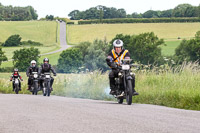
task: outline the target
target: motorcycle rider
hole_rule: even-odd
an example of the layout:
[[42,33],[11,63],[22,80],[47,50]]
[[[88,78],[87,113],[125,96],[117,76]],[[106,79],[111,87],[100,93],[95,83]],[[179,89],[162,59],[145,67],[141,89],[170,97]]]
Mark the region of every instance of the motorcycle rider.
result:
[[[54,75],[55,76],[56,76],[56,72],[52,66],[51,65],[50,63],[49,65],[49,59],[48,58],[44,58],[43,61],[44,64],[42,64],[40,69],[39,70],[39,74],[45,74],[43,73],[52,71]],[[55,78],[51,77],[50,85],[51,89],[51,91],[53,91],[52,84],[53,86],[54,79]],[[40,84],[42,88],[42,84],[43,80],[42,79]]]
[[[108,66],[110,66],[112,70],[112,72],[111,70],[109,74],[110,86],[110,90],[111,88],[110,94],[113,95],[115,94],[115,77],[118,77],[118,75],[120,67],[121,62],[122,64],[121,60],[126,59],[130,59],[130,55],[129,51],[124,49],[123,46],[123,41],[119,39],[115,39],[117,40],[114,40],[113,44],[113,48],[109,54],[108,55],[106,59]],[[133,95],[138,95],[138,94],[135,90],[133,84]],[[133,80],[135,80],[135,77],[133,77]]]
[[15,85],[14,87],[14,82],[13,77],[15,80],[15,78],[20,79],[19,82],[19,89],[21,92],[21,84],[20,80],[23,81],[23,80],[19,73],[17,68],[15,68],[11,77],[10,81],[12,81],[13,79],[13,92],[14,90]]
[[38,72],[39,70],[39,69],[36,64],[36,62],[37,61],[33,60],[32,59],[31,64],[28,68],[26,74],[28,78],[29,76],[28,81],[28,86],[27,90],[30,90],[31,88],[31,86],[33,82],[32,83],[32,78],[30,77],[32,74],[32,72]]

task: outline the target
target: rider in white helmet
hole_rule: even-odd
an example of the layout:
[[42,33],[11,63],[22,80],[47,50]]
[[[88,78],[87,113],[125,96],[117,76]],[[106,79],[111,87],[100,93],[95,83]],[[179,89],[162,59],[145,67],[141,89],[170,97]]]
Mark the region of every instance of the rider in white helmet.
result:
[[[115,40],[114,40],[113,44],[113,48],[109,54],[108,55],[106,59],[108,65],[112,70],[112,72],[111,70],[109,74],[110,86],[110,90],[111,88],[110,94],[114,95],[115,93],[115,77],[117,77],[119,72],[119,65],[122,63],[121,60],[126,59],[130,59],[130,55],[129,51],[124,49],[123,46],[124,45],[122,40],[118,39],[117,39]],[[138,95],[138,94],[134,89],[133,91],[134,95]]]
[[28,78],[29,76],[28,81],[28,89],[26,90],[30,90],[31,86],[33,82],[32,83],[32,78],[30,77],[32,74],[32,72],[38,72],[39,71],[39,67],[38,69],[37,64],[35,60],[32,60],[30,64],[31,64],[28,68],[26,74]]

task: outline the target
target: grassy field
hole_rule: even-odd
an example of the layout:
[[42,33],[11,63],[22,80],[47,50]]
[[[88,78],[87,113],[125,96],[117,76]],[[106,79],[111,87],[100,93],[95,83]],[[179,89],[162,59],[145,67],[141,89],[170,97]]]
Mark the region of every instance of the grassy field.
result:
[[[181,68],[182,72],[176,73],[172,72],[170,68],[163,71],[158,74],[158,72],[154,70],[149,72],[144,71],[140,71],[136,72],[136,90],[141,94],[133,98],[133,103],[140,103],[160,105],[171,107],[186,109],[195,110],[200,110],[200,67],[195,64],[184,64]],[[95,99],[100,100],[116,100],[112,96],[108,95],[109,91],[108,73],[101,74],[101,73],[97,71],[92,73],[76,74],[59,74],[55,79],[54,86],[54,90],[52,94],[60,96],[74,97],[83,98]],[[12,73],[0,73],[0,93],[13,93],[11,84],[9,81],[9,77]],[[26,91],[27,85],[27,78],[25,77],[25,73],[21,73],[23,78],[25,79],[22,84],[22,92],[20,93],[25,93],[30,94],[30,92]]]
[[143,33],[146,32],[151,32],[153,31],[159,38],[163,38],[167,41],[176,41],[178,37],[188,39],[194,37],[195,33],[200,30],[200,23],[141,23],[135,24],[102,24],[82,25],[69,25],[68,28],[67,32],[68,36],[68,41],[73,44],[76,44],[84,41],[88,41],[92,42],[95,39],[103,39],[106,37],[109,42],[116,34],[121,34],[121,33],[130,35]]
[[168,41],[164,42],[166,43],[166,46],[161,46],[162,51],[162,55],[165,56],[170,56],[175,54],[175,50],[177,47],[181,42],[181,40],[176,40],[178,41]]
[[[59,42],[56,42],[57,22],[53,21],[13,21],[0,21],[0,42],[4,42],[9,36],[14,34],[18,34],[22,37],[22,41],[32,40],[43,44],[46,46],[53,46],[57,44]],[[58,28],[59,30],[59,27]]]

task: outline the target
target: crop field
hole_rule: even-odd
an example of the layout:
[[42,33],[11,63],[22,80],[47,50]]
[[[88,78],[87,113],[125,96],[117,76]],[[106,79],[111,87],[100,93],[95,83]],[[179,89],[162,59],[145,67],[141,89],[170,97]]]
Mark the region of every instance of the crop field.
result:
[[101,24],[81,25],[69,25],[68,28],[67,32],[68,36],[68,41],[73,44],[74,42],[74,44],[86,41],[90,41],[91,42],[95,39],[102,39],[107,38],[108,41],[115,37],[116,34],[126,34],[130,35],[143,33],[146,32],[154,32],[159,38],[163,38],[167,41],[176,41],[179,36],[182,39],[186,39],[193,38],[196,32],[200,30],[200,23],[138,23],[134,24]]
[[[14,34],[18,34],[22,37],[22,41],[25,41],[30,40],[42,43],[45,46],[51,46],[57,44],[56,39],[57,26],[57,22],[53,21],[14,21],[8,22],[10,21],[0,21],[0,42],[5,42],[5,41],[9,36]],[[59,27],[58,28],[59,30]]]

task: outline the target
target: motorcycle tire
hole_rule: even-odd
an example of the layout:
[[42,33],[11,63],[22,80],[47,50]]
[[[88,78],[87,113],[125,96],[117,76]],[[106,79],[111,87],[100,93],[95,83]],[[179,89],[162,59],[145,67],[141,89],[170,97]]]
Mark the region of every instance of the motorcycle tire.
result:
[[127,104],[130,105],[132,104],[132,97],[133,93],[132,84],[131,80],[128,80],[127,85],[126,99]]

